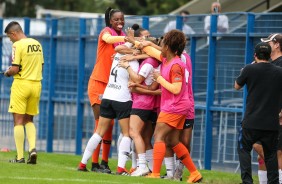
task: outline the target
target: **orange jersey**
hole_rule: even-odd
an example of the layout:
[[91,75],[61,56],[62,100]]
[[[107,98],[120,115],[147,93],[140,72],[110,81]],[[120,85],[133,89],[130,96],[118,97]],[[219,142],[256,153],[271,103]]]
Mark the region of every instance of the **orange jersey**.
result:
[[105,42],[102,38],[105,33],[112,34],[111,31],[111,30],[108,26],[101,31],[101,32],[98,39],[98,43],[97,54],[96,63],[93,70],[91,75],[90,78],[92,78],[92,79],[106,83],[108,83],[109,76],[112,63],[112,59],[111,58],[112,56],[115,52],[114,48],[114,44],[110,44]]

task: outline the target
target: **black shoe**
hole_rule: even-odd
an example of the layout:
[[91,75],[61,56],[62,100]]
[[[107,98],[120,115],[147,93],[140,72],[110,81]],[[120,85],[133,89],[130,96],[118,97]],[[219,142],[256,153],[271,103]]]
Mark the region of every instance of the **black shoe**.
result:
[[104,173],[111,174],[111,171],[107,163],[106,165],[102,164],[101,164],[100,167],[100,169],[99,169],[101,173]]
[[37,158],[37,152],[35,148],[33,149],[29,152],[29,157],[27,161],[27,164],[36,164]]
[[15,159],[12,159],[8,161],[11,163],[25,163],[25,159],[23,158],[22,158],[18,160],[17,159],[17,155]]
[[96,172],[100,172],[100,167],[99,163],[93,163],[92,161],[92,164],[91,171]]

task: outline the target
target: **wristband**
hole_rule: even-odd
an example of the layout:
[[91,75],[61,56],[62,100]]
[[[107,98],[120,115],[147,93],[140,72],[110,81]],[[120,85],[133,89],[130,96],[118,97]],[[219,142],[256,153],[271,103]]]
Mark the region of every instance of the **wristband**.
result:
[[130,66],[130,65],[125,68],[127,70]]

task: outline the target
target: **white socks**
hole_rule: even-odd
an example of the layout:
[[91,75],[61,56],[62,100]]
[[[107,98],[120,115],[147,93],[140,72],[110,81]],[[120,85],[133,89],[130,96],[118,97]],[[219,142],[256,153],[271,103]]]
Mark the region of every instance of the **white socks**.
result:
[[138,154],[139,166],[139,167],[143,169],[147,167],[146,154],[144,153],[140,153],[142,154]]
[[175,162],[174,157],[165,157],[164,159],[166,168],[167,176],[168,177],[172,177],[174,176],[175,166]]
[[259,170],[258,169],[258,174],[259,184],[267,184],[267,171]]
[[117,153],[119,153],[119,146],[122,139],[123,137],[123,135],[124,134],[120,133],[117,141],[117,146],[116,144],[117,148]]
[[131,153],[132,164],[131,168],[136,168],[138,166],[137,155],[135,149],[135,145],[133,141],[131,141],[131,148],[132,152],[131,150],[132,155]]
[[125,165],[128,158],[128,156],[130,152],[131,142],[131,138],[127,137],[123,137],[121,141],[119,146],[118,161],[118,167],[123,168],[125,168]]
[[152,172],[153,170],[153,149],[149,149],[151,150],[146,150],[146,158],[148,165],[149,168]]
[[82,158],[81,163],[86,164],[87,164],[88,159],[91,157],[94,151],[102,139],[102,137],[101,137],[96,133],[94,133],[88,142],[86,147]]

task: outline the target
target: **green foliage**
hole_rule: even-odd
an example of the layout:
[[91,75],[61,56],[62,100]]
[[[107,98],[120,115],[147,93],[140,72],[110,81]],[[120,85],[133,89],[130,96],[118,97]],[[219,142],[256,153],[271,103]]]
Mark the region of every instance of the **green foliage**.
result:
[[151,15],[166,14],[176,9],[192,0],[80,0],[82,1],[74,0],[42,0],[38,1],[34,0],[1,0],[0,2],[6,2],[6,7],[4,17],[35,17],[36,13],[36,7],[42,7],[46,9],[59,10],[72,11],[83,12],[104,13],[108,6],[122,10],[125,14],[130,15]]
[[[159,179],[149,179],[142,177],[133,177],[112,175],[89,172],[81,172],[75,171],[81,159],[81,156],[62,154],[57,154],[38,152],[38,164],[34,165],[22,164],[9,163],[8,160],[14,157],[16,153],[14,152],[0,152],[0,183],[5,184],[7,183],[12,184],[30,184],[34,183],[39,184],[44,184],[48,183],[55,184],[62,184],[97,183],[130,184],[134,183],[145,184],[158,184],[179,183],[174,181]],[[200,171],[204,179],[202,183],[205,184],[236,184],[240,183],[240,175],[232,173],[202,170]],[[117,159],[109,159],[109,165],[114,173],[117,166]],[[186,168],[183,179],[184,181],[180,183],[184,183],[188,175]],[[88,170],[91,166],[90,160],[88,164]],[[256,176],[254,182],[258,184]],[[128,163],[127,168],[130,168],[130,163]],[[162,174],[164,174],[164,168],[162,168]]]

